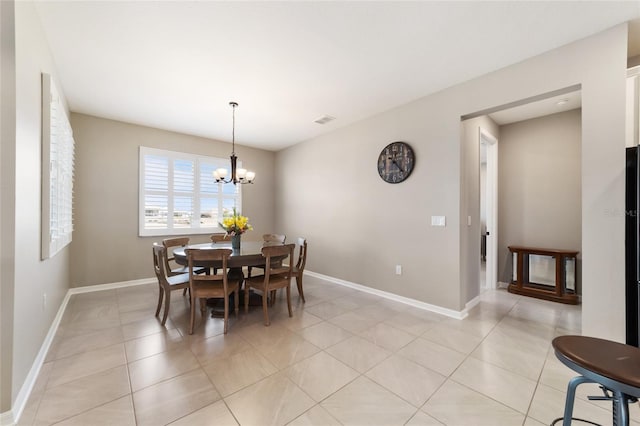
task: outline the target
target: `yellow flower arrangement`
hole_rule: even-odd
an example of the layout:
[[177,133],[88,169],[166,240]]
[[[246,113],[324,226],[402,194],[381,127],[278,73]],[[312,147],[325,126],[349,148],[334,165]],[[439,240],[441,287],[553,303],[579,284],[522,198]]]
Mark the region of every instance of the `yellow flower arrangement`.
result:
[[228,236],[240,235],[249,230],[253,230],[253,227],[247,222],[249,221],[248,217],[238,214],[234,208],[232,216],[228,216],[223,218],[222,223],[218,223],[226,232]]

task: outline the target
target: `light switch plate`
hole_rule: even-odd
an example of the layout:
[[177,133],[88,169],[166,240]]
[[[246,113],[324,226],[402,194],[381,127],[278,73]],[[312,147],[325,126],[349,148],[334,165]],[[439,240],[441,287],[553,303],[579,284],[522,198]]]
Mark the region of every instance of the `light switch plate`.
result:
[[431,226],[438,226],[442,227],[446,226],[446,217],[444,216],[431,216]]

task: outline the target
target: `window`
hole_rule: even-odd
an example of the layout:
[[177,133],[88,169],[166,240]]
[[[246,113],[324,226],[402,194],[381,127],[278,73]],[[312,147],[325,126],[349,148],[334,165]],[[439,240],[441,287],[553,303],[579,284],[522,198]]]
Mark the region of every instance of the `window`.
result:
[[42,207],[41,258],[46,259],[53,256],[72,241],[73,226],[72,216],[73,198],[74,146],[73,133],[58,91],[50,75],[43,72],[42,77]]
[[234,207],[241,211],[241,198],[240,185],[216,183],[213,177],[213,171],[220,167],[229,167],[230,160],[149,148],[140,146],[139,236],[149,236],[208,233],[219,231],[218,225],[224,215],[231,213]]

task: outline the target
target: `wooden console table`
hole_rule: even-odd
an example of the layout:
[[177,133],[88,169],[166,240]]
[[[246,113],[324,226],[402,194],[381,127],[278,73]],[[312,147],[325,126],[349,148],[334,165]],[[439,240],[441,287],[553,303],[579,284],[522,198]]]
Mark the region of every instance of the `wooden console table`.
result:
[[576,251],[536,248],[517,246],[509,246],[513,261],[513,273],[512,280],[508,287],[508,292],[569,304],[578,304],[579,300],[576,291],[576,256],[580,252]]

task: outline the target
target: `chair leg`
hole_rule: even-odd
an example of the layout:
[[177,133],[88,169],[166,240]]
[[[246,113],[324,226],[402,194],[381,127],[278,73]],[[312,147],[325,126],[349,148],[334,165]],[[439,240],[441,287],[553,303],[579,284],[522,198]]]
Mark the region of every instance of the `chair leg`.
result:
[[223,333],[226,334],[227,334],[228,328],[228,314],[229,306],[228,302],[229,302],[228,298],[228,294],[225,294],[224,301],[224,329]]
[[161,309],[162,303],[164,296],[164,291],[162,287],[160,285],[159,287],[159,294],[157,308],[155,313],[155,317],[158,317]]
[[568,384],[566,398],[565,403],[565,407],[563,419],[563,426],[571,426],[572,420],[573,409],[575,398],[576,390],[578,385],[585,383],[594,383],[593,381],[582,376],[576,376],[571,379]]
[[269,292],[265,289],[263,292],[262,297],[263,310],[264,320],[264,325],[269,327],[270,323],[268,313],[268,300],[267,302]]
[[201,314],[203,318],[206,316],[206,300],[205,298],[201,298],[199,299],[200,303],[200,308]]
[[629,418],[628,397],[620,391],[613,391],[613,404],[612,408],[613,414],[613,426],[629,426]]
[[239,305],[239,296],[240,292],[239,287],[240,286],[236,287],[234,294],[234,308],[235,316],[238,317]]
[[187,293],[190,300],[190,295],[191,295],[190,291],[190,287],[186,287],[183,291],[183,296],[187,295]]
[[295,279],[296,281],[298,292],[304,304],[305,303],[306,303],[303,290],[302,281],[303,281],[302,274],[298,275],[296,275]]
[[286,288],[286,294],[287,302],[289,317],[292,317],[291,298],[290,296],[291,290],[291,288],[289,284]]
[[196,301],[195,299],[192,295],[190,299],[191,300],[190,315],[190,323],[189,334],[191,335],[193,334],[195,319]]
[[166,322],[168,315],[170,304],[171,294],[171,290],[167,289],[165,292],[165,304],[163,318],[161,324],[164,326]]
[[249,291],[250,287],[247,282],[245,282],[244,297],[244,309],[245,313],[248,313],[249,299]]

